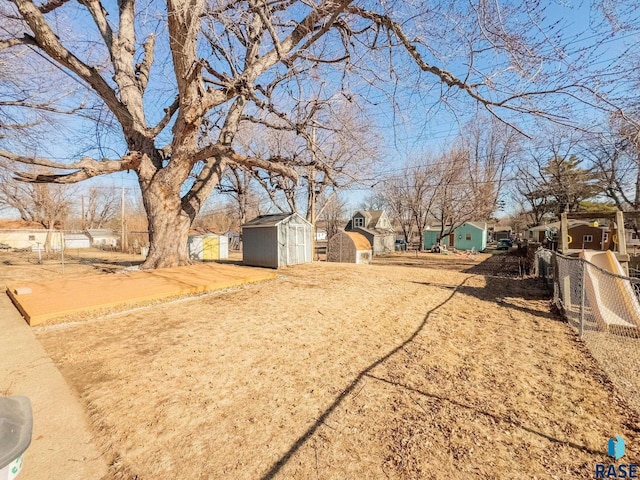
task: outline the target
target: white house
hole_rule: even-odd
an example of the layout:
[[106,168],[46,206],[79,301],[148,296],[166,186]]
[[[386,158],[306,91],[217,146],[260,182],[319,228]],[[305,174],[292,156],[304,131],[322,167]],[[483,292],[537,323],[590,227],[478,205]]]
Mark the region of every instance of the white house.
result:
[[15,249],[30,249],[34,251],[43,250],[48,234],[50,235],[50,247],[54,250],[60,250],[62,243],[62,232],[55,230],[49,231],[41,225],[34,222],[26,222],[19,220],[10,220],[8,221],[0,221],[0,243],[6,244]]
[[368,240],[372,247],[373,253],[375,255],[394,251],[396,234],[388,217],[384,211],[362,210],[356,212],[345,228],[347,232],[351,231],[360,233]]
[[87,229],[87,233],[91,239],[91,245],[95,247],[103,248],[108,247],[117,247],[120,240],[120,233],[112,230],[104,229]]

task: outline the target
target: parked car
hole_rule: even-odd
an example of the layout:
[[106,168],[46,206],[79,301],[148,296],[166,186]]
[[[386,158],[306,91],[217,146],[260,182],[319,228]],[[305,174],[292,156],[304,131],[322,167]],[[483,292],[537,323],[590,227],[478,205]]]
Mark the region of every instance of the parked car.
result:
[[407,242],[403,239],[396,239],[395,244],[395,250],[398,251],[406,251],[407,249]]
[[498,241],[497,246],[497,250],[509,250],[512,246],[512,241],[509,239],[502,239]]
[[0,243],[0,250],[10,250],[11,248],[11,246],[5,243]]

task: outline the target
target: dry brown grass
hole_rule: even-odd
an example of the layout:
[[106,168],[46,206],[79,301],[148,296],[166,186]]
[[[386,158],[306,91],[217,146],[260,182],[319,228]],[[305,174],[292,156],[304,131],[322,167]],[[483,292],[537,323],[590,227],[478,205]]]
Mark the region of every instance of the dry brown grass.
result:
[[595,463],[606,461],[606,439],[618,433],[627,439],[627,463],[639,459],[638,421],[629,412],[569,327],[549,313],[547,294],[536,280],[515,280],[511,257],[496,257],[482,264],[477,260],[437,257],[409,263],[409,253],[376,260],[386,265],[361,266],[319,263],[282,270],[279,280],[185,301],[169,303],[65,328],[36,329],[39,338],[88,409],[95,434],[112,465],[112,478],[301,478],[592,478]]
[[41,263],[37,252],[10,252],[4,251],[0,252],[0,285],[4,286],[9,283],[15,283],[23,281],[42,281],[53,280],[64,277],[69,278],[114,272],[130,266],[135,266],[141,263],[143,259],[140,255],[135,255],[116,252],[111,252],[91,248],[93,249],[70,249],[65,252],[64,257],[58,252],[48,254],[42,253]]

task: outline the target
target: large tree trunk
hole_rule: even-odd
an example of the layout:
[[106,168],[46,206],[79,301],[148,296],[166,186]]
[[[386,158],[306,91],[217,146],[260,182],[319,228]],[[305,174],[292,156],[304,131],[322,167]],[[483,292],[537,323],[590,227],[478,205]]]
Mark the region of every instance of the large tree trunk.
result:
[[188,235],[193,219],[182,207],[182,203],[178,193],[165,194],[155,181],[153,186],[147,189],[143,189],[142,194],[148,220],[148,227],[150,246],[148,256],[140,268],[147,269],[164,268],[188,265],[191,263],[188,253],[187,245]]

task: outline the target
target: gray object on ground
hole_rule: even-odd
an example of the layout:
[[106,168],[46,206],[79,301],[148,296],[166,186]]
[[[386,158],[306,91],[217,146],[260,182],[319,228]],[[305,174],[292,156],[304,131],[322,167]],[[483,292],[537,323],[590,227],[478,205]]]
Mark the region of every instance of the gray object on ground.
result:
[[13,397],[0,397],[0,469],[2,469],[11,463],[23,454],[31,443],[33,420],[30,400],[26,397],[22,396],[15,396]]

